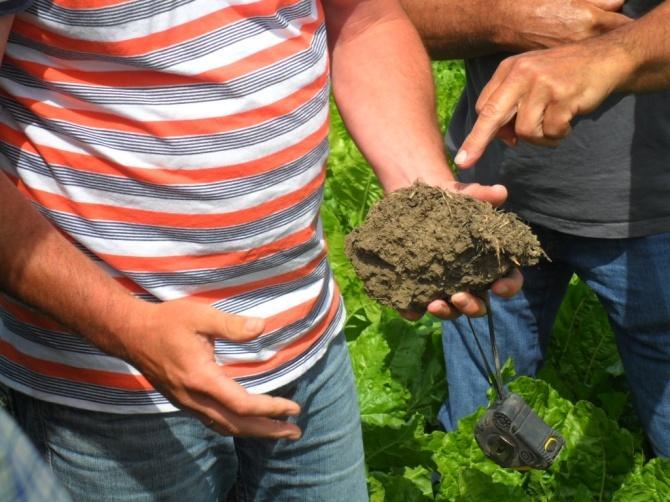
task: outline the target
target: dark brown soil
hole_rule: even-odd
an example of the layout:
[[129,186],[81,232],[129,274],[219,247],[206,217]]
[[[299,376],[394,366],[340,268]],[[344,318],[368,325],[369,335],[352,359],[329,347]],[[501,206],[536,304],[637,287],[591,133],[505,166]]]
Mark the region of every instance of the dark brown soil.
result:
[[346,241],[346,252],[358,275],[364,281],[367,293],[381,303],[396,309],[421,311],[433,300],[448,297],[458,291],[483,292],[497,279],[507,274],[514,266],[536,264],[544,254],[535,235],[515,215],[495,210],[490,204],[423,184],[416,185],[391,193],[372,207],[363,225],[351,232]]

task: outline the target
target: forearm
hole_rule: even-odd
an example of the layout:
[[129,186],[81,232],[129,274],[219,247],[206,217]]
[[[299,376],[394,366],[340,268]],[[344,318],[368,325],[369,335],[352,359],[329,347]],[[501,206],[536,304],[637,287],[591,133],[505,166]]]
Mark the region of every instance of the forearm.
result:
[[126,358],[126,348],[117,334],[125,331],[125,325],[138,321],[137,310],[147,304],[134,298],[58,232],[14,186],[4,174],[0,172],[0,290],[42,311],[62,324],[87,338],[106,352]]
[[627,72],[616,87],[618,91],[631,92],[643,92],[661,90],[670,88],[670,1],[666,1],[634,23],[629,24],[601,37],[598,41],[602,46],[610,46],[612,62],[620,61],[623,57]]
[[445,158],[443,142],[437,122],[432,77],[429,61],[418,35],[400,7],[393,2],[369,2],[387,7],[381,12],[374,8],[365,9],[365,2],[361,2],[362,10],[354,12],[344,27],[340,28],[337,24],[329,24],[332,53],[332,78],[334,95],[343,118],[352,136],[376,172],[386,190],[391,191],[410,184],[418,178],[430,184],[440,184],[453,179]]
[[[496,17],[493,13],[499,1],[473,0],[400,0],[407,14],[418,30],[432,59],[458,59],[474,57],[499,52],[507,49],[499,35],[501,29],[495,24]],[[511,32],[511,26],[506,29]]]
[[606,33],[632,20],[618,12],[625,0],[464,0],[458,2],[454,0],[402,0],[405,9],[419,30],[433,58],[464,58],[500,52],[520,53],[531,50],[550,48],[586,39]]

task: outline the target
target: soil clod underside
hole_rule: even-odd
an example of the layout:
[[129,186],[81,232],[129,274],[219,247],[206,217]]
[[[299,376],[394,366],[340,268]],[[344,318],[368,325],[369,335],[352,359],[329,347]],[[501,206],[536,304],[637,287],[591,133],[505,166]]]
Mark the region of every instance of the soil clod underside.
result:
[[537,239],[530,229],[513,214],[495,210],[490,204],[423,184],[417,184],[391,193],[371,208],[363,225],[351,232],[346,240],[346,252],[369,295],[383,304],[399,310],[423,310],[433,300],[448,297],[459,291],[483,292],[497,279],[507,274],[515,266],[536,264],[543,254]]

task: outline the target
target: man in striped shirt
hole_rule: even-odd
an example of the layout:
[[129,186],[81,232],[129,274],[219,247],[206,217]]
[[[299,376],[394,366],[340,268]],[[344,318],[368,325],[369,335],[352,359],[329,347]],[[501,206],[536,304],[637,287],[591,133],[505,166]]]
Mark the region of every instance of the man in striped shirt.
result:
[[[35,0],[24,13],[0,20],[6,47],[0,78],[0,248],[1,278],[0,381],[12,389],[17,415],[75,500],[147,498],[218,500],[234,487],[241,500],[361,500],[366,498],[360,427],[351,371],[342,332],[343,304],[328,266],[319,213],[325,171],[330,83],[346,124],[389,192],[419,179],[499,204],[505,198],[505,188],[457,185],[449,172],[436,122],[430,68],[418,36],[395,0]],[[481,305],[469,294],[461,293],[451,301],[467,314],[481,312]],[[496,283],[494,291],[511,295],[521,286],[516,276]],[[447,318],[458,312],[445,301],[435,301],[428,310]]]

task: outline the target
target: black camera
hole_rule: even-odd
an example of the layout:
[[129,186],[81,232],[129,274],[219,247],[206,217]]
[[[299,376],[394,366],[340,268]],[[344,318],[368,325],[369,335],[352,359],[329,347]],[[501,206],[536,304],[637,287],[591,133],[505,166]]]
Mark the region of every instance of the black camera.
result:
[[475,438],[484,454],[489,458],[502,467],[524,470],[529,469],[547,469],[553,462],[566,443],[561,435],[545,423],[525,402],[518,394],[508,393],[503,399],[496,402],[486,413],[478,423],[475,429]]
[[521,470],[536,469],[548,469],[565,445],[565,442],[561,435],[544,422],[519,395],[505,392],[501,371],[491,306],[488,291],[482,297],[487,309],[487,319],[492,356],[495,372],[491,367],[470,318],[467,319],[482,360],[483,365],[499,399],[486,412],[475,427],[474,435],[477,442],[486,457],[503,467]]

